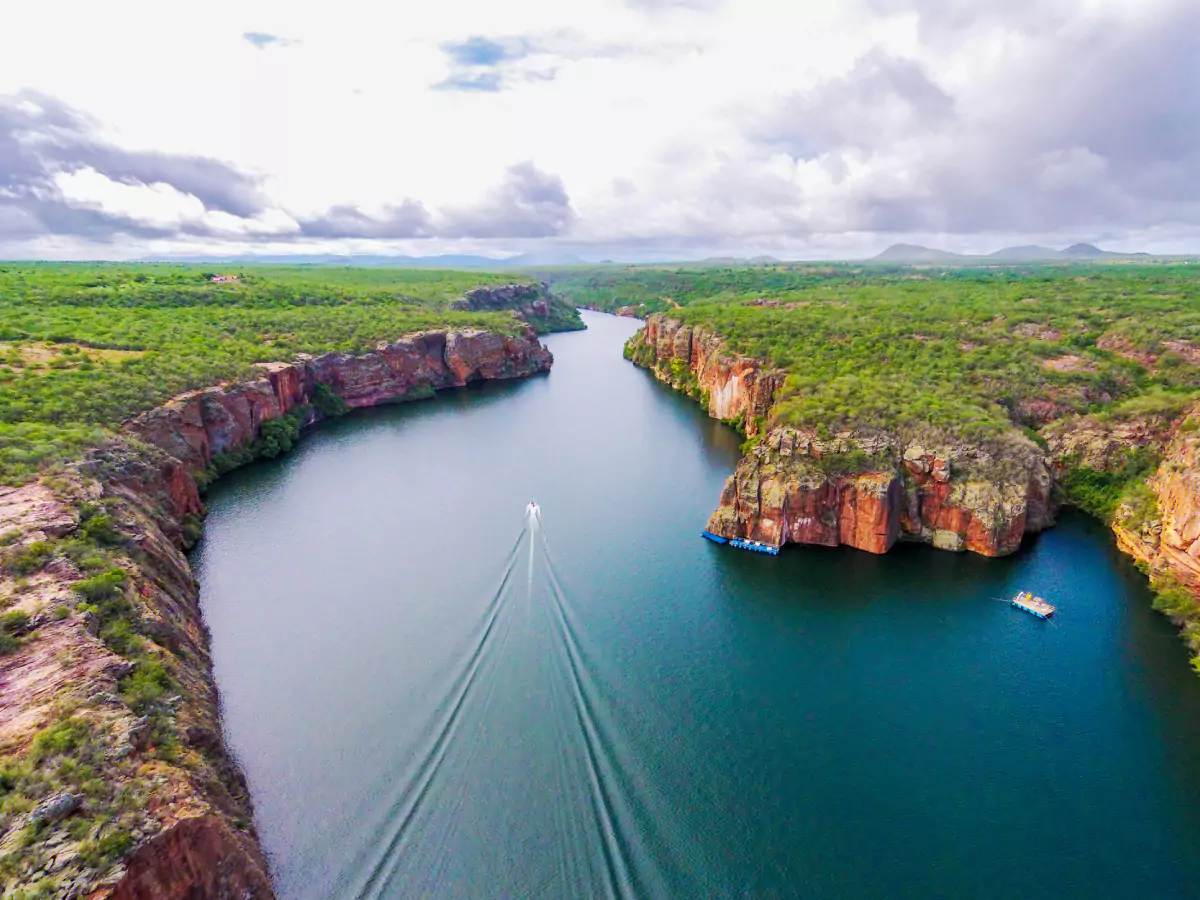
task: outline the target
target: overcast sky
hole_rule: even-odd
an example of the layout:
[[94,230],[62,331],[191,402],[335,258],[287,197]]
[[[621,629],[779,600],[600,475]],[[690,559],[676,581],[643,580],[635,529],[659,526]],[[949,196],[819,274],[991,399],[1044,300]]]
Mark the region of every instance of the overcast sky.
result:
[[555,249],[593,259],[669,259],[766,254],[792,259],[865,257],[898,240],[976,252],[1016,243],[1096,242],[1109,249],[1200,253],[1200,3],[1190,0],[464,0],[323,3],[265,0],[165,3],[160,0],[46,0],[6,4],[0,39],[0,257],[117,258],[200,252],[482,253],[492,255]]

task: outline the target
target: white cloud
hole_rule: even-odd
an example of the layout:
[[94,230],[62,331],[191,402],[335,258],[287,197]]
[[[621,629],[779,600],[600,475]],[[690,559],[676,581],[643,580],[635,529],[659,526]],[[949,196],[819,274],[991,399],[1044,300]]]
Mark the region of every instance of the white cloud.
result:
[[[899,235],[932,235],[967,244],[983,235],[1163,234],[1172,247],[1200,225],[1193,167],[1196,130],[1180,125],[1199,109],[1177,86],[1191,81],[1197,19],[1186,0],[865,0],[846,5],[803,0],[592,0],[381,4],[348,0],[335,18],[309,3],[210,1],[203,16],[186,16],[151,0],[116,0],[108,4],[73,3],[71,29],[62,29],[59,4],[18,4],[6,12],[6,33],[21,35],[0,54],[0,95],[34,90],[89,114],[88,147],[110,148],[109,155],[55,168],[52,182],[65,204],[85,207],[85,215],[45,214],[40,242],[71,224],[85,243],[118,224],[124,229],[103,252],[182,244],[198,248],[277,237],[317,248],[352,239],[374,248],[520,250],[536,240],[596,248],[596,256],[677,251],[842,253]],[[29,231],[33,204],[0,210],[0,235]],[[456,76],[491,90],[432,90]],[[215,182],[232,170],[245,176],[222,193]],[[513,178],[514,168],[528,165],[538,177]],[[1124,83],[1105,73],[1114,62]]]

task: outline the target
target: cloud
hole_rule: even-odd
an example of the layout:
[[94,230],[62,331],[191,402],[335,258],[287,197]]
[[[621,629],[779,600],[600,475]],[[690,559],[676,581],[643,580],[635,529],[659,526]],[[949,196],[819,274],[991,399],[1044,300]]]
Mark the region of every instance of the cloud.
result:
[[294,45],[297,41],[269,33],[252,31],[242,33],[242,38],[249,43],[259,49],[266,49],[270,47],[286,47]]
[[443,80],[434,85],[434,89],[441,90],[465,92],[499,92],[506,85],[500,73],[493,71],[468,71],[453,71]]
[[29,92],[0,99],[0,237],[12,240],[48,235],[73,236],[99,242],[125,238],[204,238],[267,241],[364,239],[385,240],[441,238],[540,238],[564,234],[575,218],[563,181],[526,161],[508,168],[501,183],[478,202],[434,213],[414,198],[386,206],[374,216],[351,204],[338,204],[315,216],[291,217],[264,195],[259,179],[220,161],[207,158],[125,150],[97,138],[93,121],[57,100]]
[[530,162],[523,162],[507,169],[501,183],[475,204],[449,208],[433,214],[420,202],[408,199],[397,205],[385,207],[381,215],[373,216],[353,205],[337,205],[318,216],[299,219],[300,233],[304,237],[326,239],[418,239],[430,238],[519,239],[556,237],[567,232],[575,217],[566,190],[560,178],[543,172]]
[[324,238],[406,239],[428,237],[431,232],[431,216],[423,204],[406,198],[400,205],[386,207],[381,218],[371,217],[353,205],[340,205],[332,207],[321,216],[299,221],[301,232],[305,237]]
[[681,9],[710,12],[718,9],[724,5],[724,0],[624,0],[626,6],[634,9],[651,12],[660,12],[673,9]]
[[245,219],[266,211],[269,206],[257,178],[220,161],[196,156],[124,150],[97,137],[93,121],[54,98],[28,91],[0,99],[0,226],[10,236],[44,234],[74,234],[102,241],[118,234],[157,236],[182,229],[199,233],[205,229],[196,223],[175,228],[146,222],[126,213],[107,210],[95,203],[72,198],[63,188],[73,175],[92,172],[119,186],[150,188],[164,184],[180,195],[196,198],[205,209]]
[[447,210],[439,233],[447,237],[460,238],[541,238],[561,235],[567,232],[576,218],[561,178],[544,173],[529,161],[509,167],[501,185],[477,205]]
[[551,32],[491,37],[476,35],[462,40],[445,42],[439,45],[450,67],[445,78],[432,86],[437,90],[476,92],[499,92],[525,83],[554,80],[563,65],[590,59],[652,58],[669,60],[695,48],[691,45],[668,41],[638,44],[596,41],[574,30],[563,29]]
[[[972,79],[957,78],[954,88],[939,86],[921,61],[877,52],[868,54],[847,74],[791,96],[761,112],[744,130],[750,149],[742,164],[751,169],[773,154],[785,154],[802,219],[814,230],[969,234],[1146,228],[1164,222],[1200,224],[1200,97],[1178,85],[1200,83],[1199,10],[1180,3],[1161,16],[1122,20],[1111,15],[1080,16],[1067,30],[1030,34],[990,60],[973,41],[991,42],[991,33],[963,38],[962,59],[979,52],[978,71]],[[960,6],[887,2],[888,7],[906,6],[943,23]],[[1007,17],[1006,7],[996,3],[993,13]]]
[[750,139],[775,147],[799,158],[808,159],[832,151],[886,147],[897,140],[943,127],[954,115],[954,99],[932,81],[922,65],[911,59],[899,58],[876,49],[859,60],[847,75],[826,81],[809,90],[791,96],[752,126]]

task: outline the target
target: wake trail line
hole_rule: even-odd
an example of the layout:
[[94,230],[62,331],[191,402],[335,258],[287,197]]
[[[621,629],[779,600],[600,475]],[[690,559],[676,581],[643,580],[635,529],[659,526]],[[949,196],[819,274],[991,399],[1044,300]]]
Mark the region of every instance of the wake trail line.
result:
[[370,866],[367,878],[354,893],[359,898],[379,897],[383,885],[381,881],[390,860],[406,833],[427,795],[430,784],[444,761],[448,745],[458,727],[467,698],[476,682],[485,652],[495,631],[498,618],[505,606],[504,599],[515,566],[521,538],[512,547],[499,587],[486,610],[481,633],[465,666],[458,674],[448,696],[450,707],[434,731],[433,743],[421,758],[413,776],[403,782],[404,787],[388,806],[383,826],[377,830],[378,836],[359,856],[358,863],[351,871],[362,871],[368,867],[362,856],[383,842],[382,850]]
[[[692,858],[693,837],[679,823],[683,820],[677,815],[679,796],[669,795],[646,770],[637,753],[628,752],[637,731],[621,727],[616,721],[614,709],[604,698],[621,696],[619,691],[603,690],[595,678],[601,670],[587,659],[594,655],[585,648],[581,629],[557,573],[548,546],[544,544],[546,571],[564,643],[574,660],[575,676],[602,751],[601,757],[605,762],[633,821],[639,825],[646,857],[656,871],[658,886],[666,885],[663,875],[669,870],[673,886],[692,882],[693,895],[703,894],[707,890],[694,882],[711,886],[713,873],[696,871],[687,861]],[[650,703],[638,707],[641,717],[656,710]],[[661,721],[654,733],[665,735],[673,731]],[[595,713],[602,709],[606,712],[602,717]],[[638,896],[646,896],[648,891],[640,891]],[[618,735],[625,740],[613,740]]]
[[594,691],[589,690],[577,644],[564,616],[560,595],[561,587],[548,567],[552,588],[550,593],[560,640],[565,656],[572,689],[577,721],[584,739],[593,809],[600,827],[601,846],[606,866],[606,894],[611,897],[629,897],[644,896],[637,888],[635,872],[622,836],[621,821],[618,806],[627,806],[620,796],[613,794],[612,785],[621,786],[623,780],[617,772],[609,751],[611,745],[604,737],[596,713]]

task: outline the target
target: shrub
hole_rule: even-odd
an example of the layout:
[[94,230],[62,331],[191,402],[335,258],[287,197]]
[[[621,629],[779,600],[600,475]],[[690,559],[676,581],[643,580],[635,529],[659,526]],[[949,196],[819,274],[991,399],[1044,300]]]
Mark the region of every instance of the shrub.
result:
[[153,711],[156,704],[170,691],[175,689],[176,683],[174,678],[162,663],[155,659],[144,659],[137,662],[133,671],[121,681],[119,687],[126,700],[139,715],[145,715]]
[[38,764],[53,756],[68,754],[85,744],[93,737],[92,729],[83,721],[72,718],[65,718],[57,721],[37,734],[31,746],[30,758],[34,764]]
[[4,567],[10,572],[16,575],[26,575],[40,570],[52,558],[54,550],[53,545],[45,541],[35,541],[23,549],[10,556],[6,561]]
[[123,656],[128,656],[137,646],[138,639],[128,619],[118,617],[113,619],[100,630],[99,636],[112,651]]
[[122,537],[113,529],[111,516],[106,514],[95,514],[86,519],[81,529],[83,536],[97,544],[108,546],[116,545],[122,543]]
[[350,407],[342,397],[333,392],[329,385],[319,382],[314,389],[313,404],[325,417],[333,418],[342,416],[350,411]]
[[127,573],[119,567],[114,567],[102,573],[79,582],[73,586],[74,590],[90,602],[99,603],[119,596],[127,582],[128,578]]
[[203,524],[199,517],[192,515],[186,515],[181,522],[181,529],[182,537],[186,547],[190,547],[199,541],[203,533]]
[[121,829],[117,829],[112,831],[95,841],[86,841],[79,846],[79,857],[84,866],[95,869],[105,868],[125,855],[133,845],[133,839],[129,833]]

